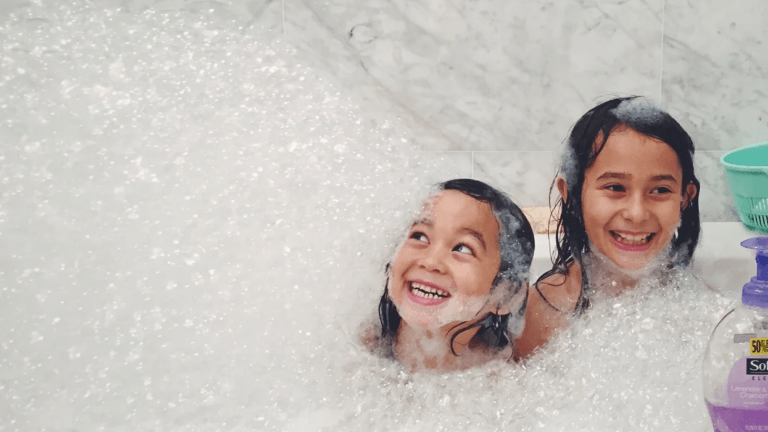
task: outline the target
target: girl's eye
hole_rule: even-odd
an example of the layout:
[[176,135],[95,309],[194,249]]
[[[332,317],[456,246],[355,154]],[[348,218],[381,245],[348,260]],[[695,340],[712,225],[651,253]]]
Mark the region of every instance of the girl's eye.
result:
[[426,243],[428,242],[428,238],[427,237],[424,233],[420,232],[413,232],[409,237],[410,239],[414,239],[418,241]]
[[460,253],[474,255],[474,253],[472,249],[468,246],[464,244],[458,244],[454,249],[454,251],[456,251]]
[[672,192],[673,191],[669,188],[664,186],[662,186],[655,188],[652,192],[652,193],[659,194],[668,194]]
[[617,184],[611,184],[606,186],[605,185],[605,189],[609,190],[613,192],[625,192],[625,188],[621,185]]

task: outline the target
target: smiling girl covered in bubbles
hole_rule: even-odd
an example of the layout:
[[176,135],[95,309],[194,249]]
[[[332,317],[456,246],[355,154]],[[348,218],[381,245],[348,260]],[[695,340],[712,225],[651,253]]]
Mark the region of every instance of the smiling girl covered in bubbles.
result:
[[617,294],[636,285],[644,277],[651,276],[663,280],[674,268],[685,268],[690,264],[700,233],[698,199],[699,181],[695,178],[693,162],[694,145],[690,137],[672,117],[642,97],[615,98],[597,106],[580,118],[572,129],[558,175],[554,183],[561,195],[556,205],[560,209],[553,268],[540,277],[529,290],[525,329],[515,344],[515,356],[525,357],[551,338],[556,330],[566,326],[571,315],[584,313],[595,294]]
[[368,347],[386,357],[395,359],[410,369],[458,370],[478,365],[497,358],[511,359],[511,342],[522,330],[525,295],[534,248],[534,239],[531,227],[521,210],[504,194],[482,182],[468,179],[456,179],[438,185],[438,192],[428,201],[418,219],[411,226],[393,261],[387,265],[387,281],[379,304],[380,334],[374,335],[370,328],[365,341]]

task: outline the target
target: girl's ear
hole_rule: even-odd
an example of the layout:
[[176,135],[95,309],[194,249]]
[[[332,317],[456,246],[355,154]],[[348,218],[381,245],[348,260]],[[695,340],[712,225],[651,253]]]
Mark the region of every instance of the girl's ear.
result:
[[567,202],[567,183],[565,179],[561,176],[558,176],[556,181],[556,185],[559,192],[564,202]]
[[693,183],[689,183],[686,187],[685,193],[683,197],[682,206],[681,210],[685,210],[688,206],[694,199],[697,195],[698,189]]

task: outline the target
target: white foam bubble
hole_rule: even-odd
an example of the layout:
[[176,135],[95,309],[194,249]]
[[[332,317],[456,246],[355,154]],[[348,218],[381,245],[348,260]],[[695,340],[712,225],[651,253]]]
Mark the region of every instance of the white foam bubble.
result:
[[[678,271],[665,286],[650,279],[618,296],[596,300],[588,315],[558,337],[546,352],[535,359],[534,367],[543,370],[559,370],[573,394],[580,394],[584,401],[579,401],[569,395],[546,411],[551,414],[554,409],[564,410],[568,406],[581,406],[584,411],[569,410],[568,416],[561,419],[544,421],[545,425],[572,423],[576,428],[587,420],[598,430],[613,430],[629,423],[639,430],[652,430],[668,428],[692,430],[706,429],[708,422],[701,393],[701,364],[702,354],[714,324],[727,306],[727,301],[707,289],[690,274]],[[599,362],[595,362],[590,350],[599,353]],[[607,414],[621,407],[619,416]]]
[[397,118],[367,117],[332,75],[303,63],[295,51],[265,37],[250,36],[207,12],[145,10],[137,14],[80,5],[38,5],[10,21],[5,31],[0,101],[2,157],[2,257],[0,324],[3,421],[25,431],[50,428],[132,430],[146,428],[212,430],[228,425],[252,430],[276,427],[321,402],[328,385],[312,395],[312,384],[327,379],[316,372],[348,354],[354,337],[349,335],[363,314],[371,314],[384,284],[383,260],[417,203],[417,192],[444,178],[438,156],[430,161],[407,147],[407,131],[400,128]]
[[640,122],[644,124],[655,123],[662,121],[664,112],[650,99],[645,97],[636,97],[638,98],[627,99],[623,101],[611,111],[619,120],[630,123]]

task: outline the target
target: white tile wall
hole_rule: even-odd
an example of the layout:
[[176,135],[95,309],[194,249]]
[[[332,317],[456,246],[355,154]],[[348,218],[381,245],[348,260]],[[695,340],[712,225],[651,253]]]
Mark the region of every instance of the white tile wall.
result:
[[[244,22],[244,32],[268,34],[289,44],[316,63],[317,71],[340,77],[371,119],[395,118],[411,131],[413,145],[425,152],[467,152],[463,155],[446,153],[446,173],[468,174],[502,188],[524,206],[546,205],[556,151],[579,116],[595,104],[614,95],[640,94],[653,98],[681,122],[697,144],[696,166],[702,183],[701,206],[703,221],[738,221],[719,157],[724,151],[768,139],[768,2],[762,0],[721,1],[717,0],[607,0],[527,2],[516,0],[235,0],[208,1],[174,0],[92,0],[92,4],[121,5],[127,8],[167,7],[224,8]],[[11,0],[0,7],[0,18],[31,0]]]
[[724,3],[713,0],[691,2],[682,0],[561,2],[539,3],[492,0],[466,1],[430,0],[335,0],[308,2],[285,0],[289,42],[337,47],[336,53],[322,52],[329,68],[354,77],[349,86],[371,106],[411,116],[423,128],[413,142],[425,150],[471,151],[472,176],[507,191],[523,206],[547,205],[555,157],[553,151],[559,148],[574,121],[591,106],[614,95],[640,94],[653,98],[681,122],[697,143],[696,168],[702,186],[700,206],[703,221],[738,221],[719,157],[727,150],[768,139],[768,31],[768,3],[761,0]]

